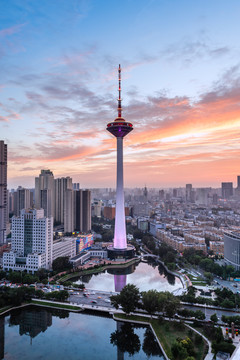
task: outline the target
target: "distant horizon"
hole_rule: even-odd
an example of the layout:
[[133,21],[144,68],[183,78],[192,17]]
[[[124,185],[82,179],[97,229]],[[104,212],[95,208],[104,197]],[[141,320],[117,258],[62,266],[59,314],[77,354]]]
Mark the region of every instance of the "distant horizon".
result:
[[[154,189],[161,190],[181,189],[185,189],[186,184],[192,184],[192,188],[194,189],[205,188],[209,188],[218,190],[220,189],[221,191],[221,183],[220,186],[210,186],[212,185],[200,186],[196,185],[193,183],[189,182],[183,185],[167,186],[146,186],[148,190]],[[110,189],[114,191],[116,190],[116,186],[85,186],[80,184],[82,183],[75,181],[72,182],[75,183],[79,183],[80,185],[79,189],[90,189],[88,190],[95,189]],[[9,190],[13,190],[11,189],[17,190],[18,186],[28,189],[35,189],[35,185],[31,186],[25,186],[20,184],[16,186],[11,186],[8,183],[7,189]],[[124,190],[131,189],[144,189],[145,185],[141,186],[124,186]],[[233,189],[237,188],[238,187],[234,185],[234,182],[230,181],[233,185]],[[55,180],[59,177],[54,177]]]

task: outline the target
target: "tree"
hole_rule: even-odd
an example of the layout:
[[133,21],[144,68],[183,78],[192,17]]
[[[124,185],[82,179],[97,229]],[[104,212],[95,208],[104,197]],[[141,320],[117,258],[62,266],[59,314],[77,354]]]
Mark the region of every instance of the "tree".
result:
[[65,257],[59,257],[55,259],[52,263],[52,267],[53,271],[59,272],[62,271],[66,270],[71,268],[71,264],[69,263],[69,259],[66,255]]
[[212,316],[211,314],[210,320],[211,318],[211,322],[212,320],[215,324],[216,323],[218,322],[218,318],[215,312]]
[[228,299],[224,299],[226,300],[223,300],[222,305],[221,303],[222,307],[229,308],[234,308],[234,302]]
[[195,318],[200,320],[204,320],[205,318],[205,314],[200,310],[196,310],[195,313]]
[[23,283],[26,284],[32,284],[36,282],[37,280],[38,282],[38,278],[36,276],[29,274],[24,274],[22,280]]
[[204,276],[206,279],[208,284],[210,285],[211,284],[213,280],[213,276],[212,273],[208,272],[204,272]]
[[169,292],[159,292],[159,311],[162,311],[166,316],[171,317],[176,313],[180,306],[180,300],[171,293]]
[[0,280],[4,279],[5,277],[6,279],[6,272],[2,270],[0,270]]
[[207,259],[202,259],[199,264],[200,267],[204,270],[208,272],[211,272],[212,270],[213,264],[214,264],[213,260],[209,259],[205,258]]
[[168,251],[164,258],[164,261],[167,263],[174,263],[176,259],[176,258],[175,254],[171,251]]
[[22,276],[21,272],[18,272],[14,271],[10,273],[9,272],[8,279],[8,280],[12,282],[13,283],[21,283],[22,281]]
[[136,229],[135,231],[134,229],[133,236],[135,239],[142,239],[144,235],[144,234],[140,229]]
[[69,295],[67,290],[62,290],[58,292],[55,293],[57,293],[56,295],[56,299],[60,301],[66,301],[68,299]]
[[171,349],[172,355],[173,355],[175,360],[185,360],[188,355],[187,351],[180,342],[176,341],[175,341],[172,346]]
[[36,275],[39,279],[41,281],[45,279],[48,279],[48,272],[49,274],[48,270],[44,269],[45,268],[40,268],[36,273]]
[[127,314],[134,311],[139,305],[140,295],[139,289],[134,285],[132,284],[128,284],[121,290],[120,294],[110,297],[112,305],[116,307],[117,308],[120,306],[118,305],[122,306],[123,311]]
[[142,301],[144,309],[152,316],[152,314],[159,310],[159,293],[155,290],[150,290],[146,292],[142,292]]

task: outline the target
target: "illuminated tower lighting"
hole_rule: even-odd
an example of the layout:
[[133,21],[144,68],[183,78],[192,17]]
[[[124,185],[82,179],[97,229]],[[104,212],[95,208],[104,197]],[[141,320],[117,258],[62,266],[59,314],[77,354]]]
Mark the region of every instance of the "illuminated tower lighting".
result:
[[114,121],[107,124],[107,130],[113,135],[117,138],[117,177],[116,202],[115,223],[114,242],[112,250],[109,248],[108,256],[113,258],[120,257],[132,257],[134,253],[134,248],[130,246],[127,246],[126,232],[125,213],[124,195],[123,180],[123,139],[127,134],[133,130],[133,126],[130,122],[126,122],[122,116],[121,95],[121,67],[119,64],[118,73],[118,117]]

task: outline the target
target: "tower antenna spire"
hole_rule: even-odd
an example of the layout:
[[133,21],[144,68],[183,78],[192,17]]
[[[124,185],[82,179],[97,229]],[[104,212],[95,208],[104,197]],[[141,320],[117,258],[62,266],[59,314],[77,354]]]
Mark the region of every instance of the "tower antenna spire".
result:
[[122,109],[121,100],[122,102],[121,95],[121,66],[119,63],[118,73],[118,77],[119,85],[118,90],[119,94],[118,99],[118,118],[121,118],[122,116]]

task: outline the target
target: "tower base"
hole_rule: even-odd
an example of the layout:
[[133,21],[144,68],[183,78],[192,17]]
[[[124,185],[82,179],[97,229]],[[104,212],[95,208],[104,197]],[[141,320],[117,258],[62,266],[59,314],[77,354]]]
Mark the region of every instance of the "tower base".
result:
[[115,249],[112,244],[107,247],[108,257],[108,258],[113,260],[114,259],[129,259],[134,258],[135,254],[135,250],[134,246],[128,244],[126,249]]

